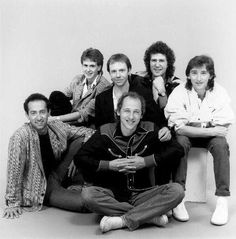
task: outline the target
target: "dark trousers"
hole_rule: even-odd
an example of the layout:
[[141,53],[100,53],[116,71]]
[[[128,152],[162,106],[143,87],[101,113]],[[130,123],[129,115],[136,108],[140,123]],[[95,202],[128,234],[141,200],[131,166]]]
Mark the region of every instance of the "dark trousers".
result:
[[122,216],[127,226],[130,230],[134,230],[143,224],[148,223],[152,219],[158,216],[160,216],[166,213],[170,210],[176,207],[182,200],[184,196],[184,191],[181,185],[176,183],[173,183],[160,186],[154,186],[154,187],[141,192],[134,192],[125,200],[119,200],[115,195],[112,190],[100,187],[92,186],[88,187],[84,187],[82,191],[82,196],[84,199],[86,207],[91,211],[102,215],[115,216]]
[[176,137],[178,141],[183,147],[185,152],[185,156],[181,160],[178,168],[173,178],[173,181],[181,184],[185,189],[187,170],[187,161],[188,153],[191,147],[202,147],[207,149],[211,153],[213,157],[214,173],[216,186],[216,190],[215,195],[220,196],[230,196],[229,186],[230,184],[230,169],[229,156],[230,152],[229,151],[229,147],[225,137],[221,137],[199,138],[191,138],[184,136],[180,135]]
[[[68,149],[63,158],[63,160],[56,170],[50,174],[47,183],[47,188],[44,203],[46,206],[50,206],[59,208],[72,211],[81,212],[88,212],[84,205],[84,201],[82,197],[81,198],[81,193],[83,185],[83,179],[82,175],[78,172],[75,177],[71,179],[67,177],[68,169],[70,164],[73,159],[73,157],[77,151],[81,146],[83,141],[83,137],[77,139],[70,143]],[[72,183],[77,185],[76,190],[67,189]]]
[[165,142],[162,143],[162,148],[160,149],[162,157],[158,162],[156,167],[155,168],[155,184],[158,185],[163,185],[169,183],[172,177],[173,172],[177,172],[176,171],[179,165],[180,161],[181,158],[184,154],[182,146],[178,143],[176,139],[173,139],[173,140]]

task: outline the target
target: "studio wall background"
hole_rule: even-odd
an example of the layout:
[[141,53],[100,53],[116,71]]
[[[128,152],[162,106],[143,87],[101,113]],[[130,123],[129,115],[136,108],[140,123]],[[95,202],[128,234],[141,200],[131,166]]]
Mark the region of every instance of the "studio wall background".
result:
[[[89,47],[97,47],[105,56],[104,73],[108,78],[105,65],[107,60],[112,54],[120,52],[127,54],[130,58],[133,66],[133,72],[144,70],[143,56],[146,49],[150,44],[158,40],[165,41],[176,53],[176,75],[183,79],[186,66],[188,62],[194,55],[207,54],[214,58],[217,76],[216,80],[226,88],[231,98],[234,111],[236,113],[236,96],[235,92],[236,84],[235,74],[236,64],[236,4],[234,0],[129,0],[0,0],[0,77],[1,81],[0,110],[0,204],[3,205],[4,201],[3,195],[5,190],[6,181],[7,149],[9,138],[15,130],[26,121],[22,105],[26,97],[33,92],[39,92],[48,96],[53,89],[63,90],[75,75],[81,72],[80,59],[83,50]],[[228,137],[231,150],[231,186],[232,192],[236,192],[236,159],[235,126],[233,126]],[[212,174],[208,179],[213,182]]]

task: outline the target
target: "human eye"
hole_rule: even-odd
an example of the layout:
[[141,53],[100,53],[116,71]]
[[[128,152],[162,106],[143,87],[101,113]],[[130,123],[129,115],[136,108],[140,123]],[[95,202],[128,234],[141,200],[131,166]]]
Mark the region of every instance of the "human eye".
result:
[[196,70],[192,70],[191,69],[190,74],[195,75],[197,74],[197,71]]
[[131,110],[126,108],[124,109],[123,110],[124,113],[129,113],[130,111]]
[[141,111],[140,110],[136,110],[135,109],[134,114],[139,115],[141,114]]

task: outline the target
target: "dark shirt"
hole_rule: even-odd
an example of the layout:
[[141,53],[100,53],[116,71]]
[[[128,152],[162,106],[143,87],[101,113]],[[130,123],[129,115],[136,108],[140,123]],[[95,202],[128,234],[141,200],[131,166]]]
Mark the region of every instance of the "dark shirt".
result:
[[40,146],[42,161],[43,166],[44,170],[44,172],[47,179],[48,177],[53,170],[58,166],[58,163],[55,158],[52,148],[48,132],[47,134],[43,135],[39,135]]
[[[152,82],[140,76],[132,74],[129,78],[129,91],[134,91],[141,95],[145,100],[146,106],[146,110],[144,115],[142,119],[144,121],[149,121],[154,122],[157,126],[162,127],[168,124],[162,111],[159,106],[153,99],[152,86]],[[96,128],[104,124],[108,123],[112,123],[116,121],[114,112],[113,95],[113,86],[98,95],[95,101],[95,120]]]

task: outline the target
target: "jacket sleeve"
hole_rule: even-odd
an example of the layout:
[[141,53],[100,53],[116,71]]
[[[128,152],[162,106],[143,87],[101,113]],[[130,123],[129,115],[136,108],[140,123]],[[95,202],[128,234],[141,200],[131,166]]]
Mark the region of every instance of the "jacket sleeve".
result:
[[21,206],[22,189],[23,185],[23,174],[26,161],[26,146],[25,146],[23,141],[18,133],[15,133],[10,139],[9,143],[8,152],[8,157],[7,178],[7,182],[6,193],[5,198],[7,207],[17,207]]
[[104,145],[102,137],[99,131],[96,131],[96,132],[81,148],[75,155],[74,158],[74,162],[77,168],[81,170],[84,177],[85,181],[89,182],[93,182],[93,179],[96,173],[99,169],[100,162],[105,158],[102,157],[104,149]]

